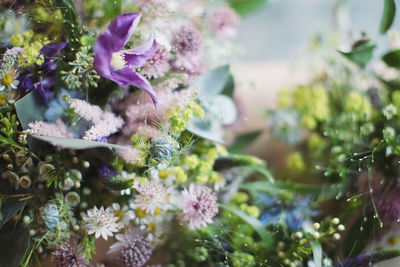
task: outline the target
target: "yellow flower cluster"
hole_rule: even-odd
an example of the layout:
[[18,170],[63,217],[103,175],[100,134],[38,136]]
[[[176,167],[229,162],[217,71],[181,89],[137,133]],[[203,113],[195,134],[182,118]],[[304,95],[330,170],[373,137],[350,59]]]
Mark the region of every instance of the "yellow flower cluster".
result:
[[183,109],[178,106],[172,106],[168,111],[167,109],[167,114],[169,117],[169,121],[171,125],[171,131],[176,132],[183,132],[186,128],[186,122],[194,116],[199,117],[203,117],[204,115],[204,111],[199,104],[193,102],[185,106],[187,107]]
[[284,90],[280,91],[278,98],[278,106],[281,108],[291,107],[298,111],[302,114],[301,120],[301,124],[306,128],[311,130],[316,128],[318,122],[324,121],[328,116],[330,112],[329,109],[329,100],[328,95],[325,89],[321,87],[297,87],[294,91]]
[[306,170],[306,165],[302,156],[299,152],[293,152],[295,153],[291,153],[287,158],[287,167],[291,170],[297,172],[302,172]]
[[344,107],[346,111],[354,113],[363,119],[370,119],[370,118],[372,114],[372,106],[368,98],[364,95],[359,92],[355,92],[353,91],[348,94],[345,101],[345,107]]
[[33,30],[28,30],[27,32],[14,34],[10,39],[10,43],[12,46],[24,48],[24,52],[21,55],[18,60],[18,64],[22,67],[26,67],[35,64],[41,65],[44,61],[43,55],[40,55],[40,50],[43,46],[49,42],[48,40],[35,40]]

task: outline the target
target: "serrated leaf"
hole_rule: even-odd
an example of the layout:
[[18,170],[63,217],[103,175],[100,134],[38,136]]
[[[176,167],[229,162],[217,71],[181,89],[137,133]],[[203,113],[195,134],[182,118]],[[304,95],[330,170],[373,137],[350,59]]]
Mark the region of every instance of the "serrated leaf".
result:
[[101,142],[98,142],[80,139],[68,138],[55,137],[39,136],[31,136],[36,139],[49,143],[55,146],[59,146],[63,148],[78,150],[88,149],[93,148],[97,148],[104,147],[120,149],[127,149],[127,147],[118,145]]
[[259,131],[255,131],[239,135],[236,137],[236,141],[229,147],[229,151],[232,153],[237,153],[241,151],[247,147],[257,139],[262,132],[261,130],[257,130]]
[[386,32],[391,26],[394,20],[395,15],[396,11],[396,7],[395,2],[394,0],[384,0],[384,4],[383,11],[380,24],[380,33],[382,34]]
[[357,47],[350,52],[337,51],[341,54],[348,59],[361,67],[365,67],[367,64],[372,58],[374,49],[377,48],[375,44],[366,43]]
[[388,66],[396,68],[400,68],[400,50],[394,50],[385,54],[382,58],[382,59]]
[[229,211],[233,213],[237,216],[239,217],[251,226],[257,232],[261,239],[266,249],[271,248],[273,244],[273,238],[272,234],[268,231],[267,231],[265,226],[261,221],[254,217],[252,217],[237,209],[220,203],[220,207]]
[[0,266],[9,267],[18,267],[26,254],[29,243],[30,236],[29,235],[29,228],[21,224],[13,228],[13,224],[8,224],[7,227],[3,227],[0,231]]

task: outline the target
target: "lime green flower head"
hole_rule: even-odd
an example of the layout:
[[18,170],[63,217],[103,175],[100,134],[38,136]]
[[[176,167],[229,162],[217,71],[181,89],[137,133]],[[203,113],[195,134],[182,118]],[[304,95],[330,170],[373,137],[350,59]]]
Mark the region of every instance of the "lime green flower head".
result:
[[291,170],[299,172],[301,172],[305,171],[306,167],[306,165],[301,154],[298,152],[294,152],[287,157],[287,167]]

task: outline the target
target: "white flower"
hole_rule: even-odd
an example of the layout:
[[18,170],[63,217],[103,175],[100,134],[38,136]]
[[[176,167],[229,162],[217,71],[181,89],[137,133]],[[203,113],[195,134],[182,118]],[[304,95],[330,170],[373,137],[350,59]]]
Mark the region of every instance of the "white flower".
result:
[[144,210],[149,214],[154,214],[157,208],[159,210],[169,202],[169,196],[167,188],[162,185],[162,184],[155,181],[148,181],[144,183],[137,183],[135,187],[139,194],[136,198],[136,203],[140,208]]
[[102,236],[106,241],[108,238],[108,236],[113,236],[113,232],[117,232],[120,225],[118,222],[119,218],[115,216],[113,210],[110,208],[105,209],[102,206],[99,210],[96,206],[92,209],[87,211],[87,214],[82,214],[82,218],[85,223],[85,227],[88,231],[88,235],[95,233],[95,237],[96,239]]
[[0,91],[2,91],[6,89],[12,89],[17,90],[17,86],[19,85],[19,80],[17,79],[18,75],[17,73],[7,73],[0,81]]

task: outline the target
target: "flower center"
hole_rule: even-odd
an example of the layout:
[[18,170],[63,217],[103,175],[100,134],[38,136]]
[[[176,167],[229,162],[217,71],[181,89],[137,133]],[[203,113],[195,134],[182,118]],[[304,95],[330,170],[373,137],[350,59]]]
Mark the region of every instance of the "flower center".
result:
[[1,80],[1,83],[6,86],[10,86],[8,85],[12,84],[13,80],[13,78],[12,74],[8,74],[10,73],[6,74]]
[[116,70],[120,70],[126,67],[126,61],[125,61],[123,53],[119,52],[114,52],[116,53],[113,53],[111,58],[110,65]]

